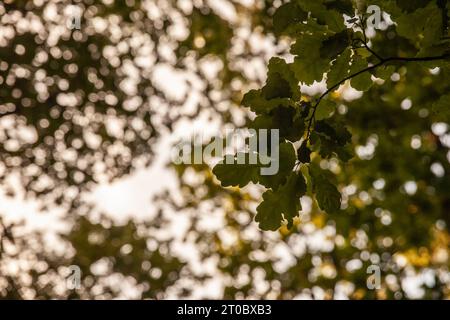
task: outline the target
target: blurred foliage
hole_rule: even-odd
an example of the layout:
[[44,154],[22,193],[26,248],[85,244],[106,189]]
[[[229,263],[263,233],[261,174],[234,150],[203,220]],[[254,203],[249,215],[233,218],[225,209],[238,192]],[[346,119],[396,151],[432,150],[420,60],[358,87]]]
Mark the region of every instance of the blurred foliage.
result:
[[[293,115],[315,101],[317,94],[299,88],[298,82],[310,84],[321,79],[331,66],[340,70],[327,75],[334,80],[359,65],[377,64],[377,58],[366,48],[351,48],[356,63],[335,60],[351,42],[353,32],[364,39],[364,30],[343,32],[343,14],[354,15],[352,1],[242,1],[164,0],[136,1],[11,1],[0,3],[0,175],[3,187],[12,197],[15,189],[9,179],[17,175],[28,198],[37,198],[44,209],[56,206],[65,210],[68,230],[51,238],[40,232],[25,232],[23,226],[0,221],[0,296],[4,298],[159,298],[208,296],[196,291],[218,279],[223,286],[209,293],[218,298],[290,299],[295,297],[371,299],[408,299],[406,279],[419,275],[427,276],[419,285],[423,298],[449,298],[449,265],[450,183],[448,107],[449,67],[428,62],[395,62],[373,74],[385,80],[370,81],[365,77],[350,82],[354,88],[368,90],[357,99],[346,98],[345,90],[334,91],[325,99],[312,132]],[[114,180],[153,163],[156,144],[163,132],[171,131],[180,120],[195,119],[205,113],[235,127],[254,126],[256,113],[261,124],[284,130],[282,134],[300,150],[305,133],[311,142],[298,158],[311,164],[321,174],[316,179],[331,184],[331,202],[314,198],[315,190],[305,165],[298,166],[309,188],[298,182],[292,190],[292,205],[278,199],[280,195],[269,189],[271,199],[283,204],[292,221],[275,231],[261,231],[253,220],[264,190],[257,186],[223,188],[213,174],[209,165],[170,165],[177,174],[181,197],[164,191],[152,201],[159,213],[149,221],[132,221],[120,225],[106,216],[92,217],[93,207],[81,197],[100,183]],[[370,45],[380,57],[413,57],[448,49],[447,42],[436,45],[420,35],[435,24],[420,20],[433,15],[425,10],[442,11],[440,27],[448,31],[448,7],[444,1],[390,1],[371,1],[381,6],[394,20],[410,14],[414,19],[403,19],[405,24],[420,21],[413,30],[387,24],[369,37]],[[161,67],[183,74],[186,88],[181,96],[161,87]],[[67,29],[67,5],[76,3],[83,11],[81,30]],[[374,264],[381,267],[382,281],[380,290],[367,289],[367,266]],[[82,271],[81,288],[70,291],[66,285],[69,265],[78,265]],[[295,69],[284,68],[292,40],[308,33],[309,26],[322,33],[318,39],[305,37],[292,46]],[[321,210],[333,205],[335,192],[341,193],[341,210]],[[235,12],[236,19],[229,19],[220,9],[219,1]],[[210,62],[221,66],[213,77],[203,67]],[[173,231],[172,212],[187,224]],[[192,93],[200,94],[193,107],[186,108]],[[264,66],[269,65],[269,78],[264,86]],[[300,207],[298,190],[303,195],[300,216],[294,218]],[[244,93],[259,86],[244,98],[245,109],[240,106]],[[219,225],[209,226],[208,219],[220,220]],[[269,181],[268,186],[281,186],[280,181]],[[330,126],[339,137],[327,135]],[[365,1],[356,1],[362,11]],[[343,88],[351,91],[349,82]],[[262,112],[261,108],[276,109]]]

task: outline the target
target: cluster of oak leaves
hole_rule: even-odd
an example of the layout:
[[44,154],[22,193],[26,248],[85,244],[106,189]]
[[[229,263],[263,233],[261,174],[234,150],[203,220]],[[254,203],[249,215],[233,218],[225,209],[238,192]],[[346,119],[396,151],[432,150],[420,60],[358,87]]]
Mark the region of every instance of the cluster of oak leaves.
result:
[[[441,14],[446,3],[424,1],[420,9],[409,13],[407,8],[418,4],[405,1],[373,1],[389,13],[397,24],[396,33],[417,43],[417,53],[416,57],[381,57],[370,48],[366,34],[367,18],[364,14],[354,16],[355,9],[363,12],[364,7],[355,8],[351,1],[313,1],[300,0],[289,2],[281,6],[274,15],[274,30],[281,35],[286,35],[294,39],[290,52],[295,59],[290,64],[284,59],[275,57],[270,60],[266,84],[259,90],[252,90],[244,96],[242,104],[252,110],[257,115],[251,124],[252,129],[280,129],[280,141],[279,145],[280,167],[278,173],[272,176],[263,176],[260,172],[261,164],[227,164],[223,161],[212,170],[224,186],[244,186],[251,182],[261,184],[268,189],[263,195],[263,200],[257,209],[256,220],[262,230],[277,230],[285,220],[289,229],[293,224],[293,220],[302,208],[299,198],[308,193],[313,193],[320,208],[326,212],[333,213],[340,210],[341,196],[327,171],[311,163],[311,156],[319,156],[324,159],[335,157],[345,162],[351,159],[351,135],[343,123],[329,119],[337,107],[335,101],[329,98],[332,91],[337,90],[347,79],[355,90],[366,91],[373,85],[372,76],[386,81],[396,69],[389,63],[399,61],[417,61],[430,68],[448,64],[450,41],[445,36],[447,29],[447,16]],[[320,96],[310,97],[301,94],[298,83],[310,85],[323,79],[325,73],[328,90]],[[434,112],[443,116],[449,111],[450,94],[445,94],[433,106]],[[300,146],[296,151],[294,145],[300,142]],[[351,18],[346,20],[346,14]]]
[[[275,297],[289,298],[320,285],[330,298],[342,281],[349,280],[355,287],[353,298],[374,297],[374,291],[367,291],[365,265],[379,261],[388,280],[393,274],[401,281],[407,270],[392,264],[398,254],[408,256],[408,265],[448,274],[448,236],[449,178],[430,174],[430,164],[441,163],[444,174],[449,171],[448,148],[430,128],[434,121],[450,122],[448,39],[449,0],[292,0],[278,8],[271,24],[273,11],[280,1],[262,0],[266,7],[250,8],[239,6],[240,1],[230,0],[263,36],[288,39],[293,42],[291,56],[285,59],[273,58],[270,62],[267,82],[261,90],[249,91],[242,103],[257,115],[250,127],[280,130],[280,170],[276,176],[261,176],[258,165],[219,165],[213,170],[224,186],[243,186],[251,182],[268,187],[255,217],[262,230],[275,230],[285,223],[291,224],[301,209],[299,199],[303,195],[314,196],[319,206],[330,215],[315,211],[311,218],[323,230],[336,230],[336,247],[318,252],[313,246],[302,253],[295,251],[309,235],[303,230],[281,228],[280,233],[247,233],[251,220],[242,220],[240,214],[250,217],[246,195],[233,188],[221,188],[210,178],[197,186],[191,182],[183,184],[186,203],[172,205],[173,210],[194,209],[190,236],[203,253],[203,259],[219,257],[219,274],[237,281],[228,283],[223,297]],[[140,57],[140,50],[129,50],[112,59],[100,54],[123,42],[134,43],[134,34],[149,36],[157,48],[165,48],[171,19],[166,6],[173,1],[156,0],[149,3],[165,4],[163,17],[148,17],[141,2],[116,1],[108,5],[87,0],[79,2],[89,7],[83,21],[91,23],[93,17],[121,17],[122,21],[113,28],[93,33],[76,31],[51,46],[42,46],[50,21],[38,32],[16,33],[0,51],[0,56],[11,66],[20,65],[30,70],[30,78],[7,79],[13,68],[0,67],[4,81],[1,87],[3,117],[33,125],[38,132],[39,140],[32,144],[22,143],[20,151],[11,151],[2,143],[0,159],[5,168],[0,178],[22,166],[27,169],[23,177],[24,188],[40,196],[66,199],[75,227],[65,238],[70,249],[64,257],[42,249],[34,238],[8,236],[7,229],[2,230],[0,245],[15,242],[18,250],[0,250],[0,295],[8,297],[89,297],[120,296],[122,288],[106,280],[112,273],[120,285],[129,279],[142,286],[142,298],[166,297],[174,284],[183,283],[181,297],[199,285],[184,281],[194,273],[172,251],[173,239],[158,240],[157,234],[167,223],[162,209],[149,227],[130,221],[126,226],[114,226],[110,221],[92,223],[72,198],[74,185],[80,188],[99,183],[95,162],[106,164],[98,170],[112,179],[129,173],[135,158],[152,159],[152,146],[157,136],[154,118],[163,118],[169,128],[177,119],[177,101],[172,101],[151,82],[148,72],[156,69],[153,65],[142,68],[136,94],[123,92],[118,84],[125,78],[119,66]],[[195,52],[196,59],[219,58],[223,64],[219,81],[202,92],[206,97],[213,89],[223,94],[226,105],[240,103],[242,87],[231,88],[231,80],[253,81],[231,67],[237,61],[248,61],[251,55],[264,55],[260,52],[231,53],[239,29],[211,11],[205,1],[195,1],[194,9],[185,15],[191,32],[187,39],[170,47],[178,47],[176,62],[161,54],[157,63],[174,65],[185,57]],[[196,225],[202,213],[200,204],[205,201],[214,202],[224,214],[227,227],[240,236],[234,247],[227,247],[216,231],[208,232]],[[83,289],[64,293],[55,291],[52,281],[62,266],[72,264],[82,267]],[[378,5],[395,22],[369,35],[364,6],[358,8],[355,3]],[[31,263],[30,278],[5,272],[10,260],[30,255],[37,251],[37,261],[45,259],[47,264]],[[35,18],[42,14],[43,5],[32,6],[33,1],[9,1],[2,4],[8,13],[22,12]],[[61,106],[56,99],[64,91],[57,81],[66,79],[81,105]],[[353,156],[353,149],[371,141],[374,136],[380,142],[371,161]],[[295,255],[294,264],[285,271],[274,268],[281,246],[289,247]],[[125,120],[126,135],[121,139],[109,134],[105,126],[111,116]],[[367,93],[353,102],[340,101],[336,90],[343,84]],[[299,83],[309,85],[325,78],[328,91],[316,96],[301,92]],[[430,297],[448,296],[448,282],[437,277]],[[34,75],[39,79],[45,69],[48,97],[44,100],[35,89]],[[266,292],[255,292],[252,286],[263,283],[256,275],[263,270],[270,285]],[[336,159],[343,162],[351,160],[338,175],[321,163],[335,163]],[[61,159],[60,144],[77,153],[76,161]],[[91,146],[83,136],[90,131],[103,139],[99,146]],[[91,267],[105,260],[111,269],[101,277]],[[403,183],[417,181],[417,194],[402,193]],[[399,288],[386,280],[389,285],[385,298],[399,298]],[[144,100],[135,111],[123,107],[131,97]],[[341,195],[336,186],[356,185],[352,200],[346,191]],[[159,112],[170,112],[174,117],[155,115],[148,105],[156,100]],[[153,205],[166,209],[169,196],[165,194]],[[336,270],[322,277],[317,277],[318,259],[325,270]],[[408,110],[400,109],[400,102],[409,96],[413,106]],[[357,260],[365,266],[353,272],[346,266]],[[242,274],[255,275],[244,287],[239,281]],[[43,187],[36,182],[45,175],[54,182]],[[216,99],[206,100],[210,103],[201,109],[215,109],[219,104]],[[432,109],[426,103],[433,104],[435,120],[421,113]],[[115,95],[118,103],[110,105],[105,93]],[[418,149],[410,146],[411,136],[422,143]],[[255,251],[266,253],[270,258],[254,258]],[[226,209],[223,199],[231,199],[234,207]],[[342,113],[336,103],[348,106],[348,113]],[[223,121],[229,121],[228,108],[221,113]],[[180,177],[191,168],[177,167]],[[22,25],[10,20],[11,28],[21,29]],[[88,124],[77,120],[94,115]],[[204,45],[197,46],[196,38],[204,38]],[[122,152],[114,152],[114,145],[120,145]],[[198,193],[204,186],[209,190],[204,194]],[[371,186],[383,180],[381,188]],[[361,194],[372,200],[369,206]],[[199,112],[192,112],[190,119],[197,117]],[[281,236],[272,243],[271,236]],[[205,280],[202,272],[196,279]],[[124,33],[115,38],[118,29]],[[429,72],[437,66],[440,72]],[[367,235],[368,242],[359,243]],[[206,78],[196,70],[200,79]]]

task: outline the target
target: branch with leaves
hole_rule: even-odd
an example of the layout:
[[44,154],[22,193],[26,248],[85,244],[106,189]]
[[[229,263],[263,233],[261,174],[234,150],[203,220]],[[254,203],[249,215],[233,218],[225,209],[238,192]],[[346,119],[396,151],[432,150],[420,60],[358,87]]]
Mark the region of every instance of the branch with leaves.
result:
[[368,72],[391,62],[424,62],[431,61],[444,60],[450,58],[450,54],[443,54],[445,55],[426,57],[398,57],[382,58],[377,55],[380,60],[379,62],[373,65],[363,69],[359,71],[344,78],[340,81],[329,88],[320,96],[312,107],[312,112],[311,116],[308,120],[307,141],[310,137],[311,130],[317,108],[318,108],[321,101],[330,93],[338,88],[347,81],[363,73]]
[[[341,195],[333,182],[333,175],[327,170],[322,170],[315,159],[328,159],[333,157],[345,162],[352,158],[351,134],[343,123],[332,118],[336,108],[336,102],[328,96],[348,80],[355,90],[367,92],[373,84],[372,75],[385,80],[395,72],[394,63],[425,62],[427,68],[447,66],[450,55],[450,42],[442,39],[443,27],[442,21],[429,21],[430,16],[437,20],[443,9],[431,1],[426,7],[417,9],[413,14],[405,13],[392,2],[373,0],[390,14],[397,24],[392,26],[401,41],[396,44],[397,54],[377,52],[365,33],[367,19],[363,13],[351,19],[353,24],[344,21],[344,15],[351,16],[362,8],[355,8],[352,1],[341,1],[338,6],[331,7],[321,1],[313,2],[299,0],[283,4],[274,15],[274,28],[279,36],[287,36],[293,40],[290,52],[295,58],[291,64],[280,58],[272,58],[269,63],[267,81],[261,89],[248,92],[241,103],[252,110],[257,115],[250,127],[256,129],[278,129],[280,133],[280,170],[275,176],[261,176],[258,169],[263,165],[248,165],[219,163],[213,170],[223,186],[244,186],[250,182],[262,184],[268,189],[263,195],[263,201],[258,207],[255,219],[263,230],[277,230],[284,220],[290,228],[301,207],[298,198],[309,192],[317,201],[318,207],[330,214],[340,211]],[[299,89],[299,83],[309,85],[321,80],[326,73],[327,88],[313,103],[306,101]],[[378,31],[375,40],[381,48],[390,41],[388,35],[389,31]],[[417,56],[403,57],[402,46],[416,46]],[[300,147],[295,151],[294,142],[300,142]],[[443,100],[438,106],[445,105],[447,100]],[[318,155],[311,160],[311,153]]]

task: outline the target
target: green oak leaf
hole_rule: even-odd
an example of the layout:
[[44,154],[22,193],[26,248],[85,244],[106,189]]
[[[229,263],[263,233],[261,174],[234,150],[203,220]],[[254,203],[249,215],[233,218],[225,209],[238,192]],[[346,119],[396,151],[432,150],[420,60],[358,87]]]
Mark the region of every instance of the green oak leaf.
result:
[[331,140],[328,136],[319,135],[320,144],[319,147],[319,153],[322,158],[329,158],[335,154],[341,161],[346,162],[350,160],[354,156],[352,150],[351,146],[348,144],[344,146],[340,145],[335,141]]
[[346,162],[347,162],[353,158],[354,156],[354,154],[352,146],[350,144],[346,144],[348,145],[337,147],[334,151],[335,153],[341,161]]
[[334,129],[328,122],[324,121],[316,121],[314,129],[319,135],[324,135],[333,140],[337,140],[337,135],[335,130]]
[[[228,155],[214,167],[213,172],[220,181],[222,186],[225,187],[234,186],[243,187],[250,183],[259,183],[269,188],[276,188],[285,183],[287,177],[292,170],[296,159],[295,150],[292,144],[288,142],[284,142],[279,145],[279,163],[278,172],[273,175],[262,175],[261,168],[267,167],[271,164],[264,165],[259,154],[257,164],[250,164],[249,153],[239,153],[235,155]],[[244,164],[238,164],[236,160],[240,155],[241,156],[246,159]]]
[[311,159],[310,157],[311,151],[308,147],[307,145],[307,141],[303,141],[301,145],[297,151],[297,156],[298,160],[302,163],[310,163]]
[[306,23],[298,23],[293,25],[288,28],[289,32],[293,37],[297,37],[305,35],[317,34],[322,35],[329,35],[334,33],[328,27],[328,26],[321,24],[314,18],[310,16],[306,21]]
[[265,86],[260,90],[252,90],[246,93],[242,101],[243,105],[250,108],[254,112],[258,114],[268,113],[273,109],[282,106],[286,107],[292,105],[294,101],[299,100],[301,95],[296,77],[290,66],[282,58],[272,58],[269,63],[268,76]]
[[291,53],[296,56],[293,63],[292,68],[298,80],[299,81],[306,84],[311,84],[315,81],[319,81],[323,79],[323,75],[329,68],[329,60],[320,58],[320,50],[324,37],[320,34],[316,34],[312,35],[308,35],[298,38],[291,49]]
[[314,81],[321,81],[323,77],[323,74],[327,71],[328,67],[328,63],[327,63],[320,59],[318,59],[315,61],[306,61],[299,58],[295,58],[293,65],[294,72],[296,73],[296,77],[300,80],[298,81],[305,83],[306,85],[310,85],[314,83]]
[[325,174],[323,170],[318,167],[312,166],[310,168],[310,174],[312,179],[313,187],[319,207],[323,210],[328,213],[333,213],[339,211],[341,202],[341,195],[334,184],[331,183]]
[[[356,76],[351,79],[351,86],[357,90],[362,91],[366,91],[373,85],[373,81],[371,79],[371,74],[368,72],[362,72],[362,73]],[[368,65],[367,61],[358,56],[354,56],[350,71],[350,74],[353,75],[363,70],[368,67]]]
[[292,108],[286,108],[283,107],[275,109],[271,112],[273,123],[273,127],[280,130],[280,136],[294,142],[300,139],[304,132],[305,128],[304,119],[298,114],[298,110]]
[[298,4],[294,1],[295,2],[289,2],[284,4],[277,9],[273,17],[273,23],[274,29],[276,34],[281,34],[285,32],[289,33],[289,28],[307,19],[308,17],[308,13],[302,10]]
[[336,108],[336,103],[328,99],[322,99],[318,106],[316,107],[317,109],[315,114],[315,118],[316,120],[320,120],[328,118],[332,115]]
[[242,103],[245,107],[249,107],[252,111],[258,114],[264,114],[270,112],[271,110],[280,106],[290,106],[292,103],[289,98],[278,98],[267,100],[262,94],[261,90],[251,90],[245,94]]
[[279,98],[291,98],[293,93],[290,87],[288,82],[284,79],[280,73],[273,73],[267,80],[266,85],[262,89],[262,93],[264,97],[268,100]]
[[342,146],[350,142],[351,142],[351,138],[352,136],[351,134],[345,126],[340,122],[333,122],[332,125],[336,133],[336,140],[338,144]]
[[248,127],[251,129],[259,130],[262,129],[275,129],[275,127],[273,123],[273,120],[271,115],[263,114],[264,115],[259,115],[252,120],[254,121],[249,122]]
[[386,80],[390,78],[395,71],[395,66],[382,66],[374,70],[374,76],[383,80]]
[[330,60],[334,59],[346,49],[350,43],[350,37],[347,29],[343,31],[335,34],[331,36],[327,39],[322,42],[320,49],[320,57],[324,59]]
[[281,185],[285,183],[287,177],[292,170],[295,164],[296,158],[295,150],[293,144],[289,142],[282,142],[279,147],[279,168],[278,172],[274,175],[262,175],[260,178],[260,183],[265,186],[269,188],[276,189]]
[[320,141],[319,149],[319,154],[324,158],[328,158],[335,155],[341,160],[345,162],[351,159],[353,156],[352,150],[349,143],[351,140],[351,135],[347,128],[339,122],[330,123],[323,121],[317,121],[314,128],[315,136],[314,134],[315,139]]
[[334,151],[337,146],[335,142],[329,138],[325,136],[319,136],[320,144],[319,149],[319,153],[322,158],[329,158],[333,155]]
[[304,120],[299,113],[299,110],[292,107],[279,107],[274,109],[267,115],[260,115],[256,117],[252,123],[250,123],[249,127],[256,130],[263,129],[278,129],[280,137],[294,142],[299,140],[303,135],[305,128]]
[[399,16],[395,21],[397,24],[397,34],[410,40],[414,43],[419,43],[423,47],[428,47],[440,40],[442,33],[443,24],[441,11],[435,2],[430,2],[426,7],[420,8],[411,13]]
[[351,140],[351,134],[344,125],[340,122],[336,122],[330,123],[323,121],[317,121],[315,125],[315,130],[319,135],[323,135],[335,142],[339,145],[342,146],[350,142]]
[[[417,54],[416,57],[421,57],[438,56],[448,54],[450,54],[450,38],[446,39],[440,40],[427,47],[422,47]],[[426,67],[431,68],[438,66],[443,62],[441,61],[438,60],[434,61],[422,62],[420,63]]]
[[268,76],[266,86],[262,90],[265,98],[269,100],[273,98],[291,98],[295,100],[300,99],[301,95],[299,88],[299,82],[296,78],[294,73],[291,68],[293,65],[287,64],[285,60],[277,57],[275,57],[270,59],[268,69]]
[[[251,182],[258,183],[260,178],[260,170],[262,166],[260,163],[254,164],[249,164],[247,159],[246,164],[229,164],[229,161],[226,160],[226,155],[225,159],[220,162],[214,167],[213,172],[220,181],[222,186],[225,187],[234,186],[243,187]],[[233,158],[243,155],[248,159],[248,155],[249,154],[243,153],[237,153]]]
[[351,51],[350,49],[345,49],[337,58],[332,65],[330,70],[327,74],[327,87],[330,88],[342,81],[346,77],[348,76],[350,71]]
[[339,32],[345,29],[344,19],[343,14],[335,10],[329,10],[332,9],[324,4],[331,2],[318,0],[313,1],[309,0],[297,0],[297,1],[302,9],[307,12],[310,12],[313,17],[318,20],[319,23],[327,26],[330,31]]
[[257,208],[257,214],[255,217],[255,221],[259,223],[259,227],[263,230],[270,230],[274,231],[281,227],[283,219],[287,220],[288,226],[292,226],[293,219],[296,217],[301,209],[300,197],[304,195],[306,191],[306,184],[302,175],[292,171],[285,184],[281,186],[275,191],[269,190],[263,194],[263,200]]

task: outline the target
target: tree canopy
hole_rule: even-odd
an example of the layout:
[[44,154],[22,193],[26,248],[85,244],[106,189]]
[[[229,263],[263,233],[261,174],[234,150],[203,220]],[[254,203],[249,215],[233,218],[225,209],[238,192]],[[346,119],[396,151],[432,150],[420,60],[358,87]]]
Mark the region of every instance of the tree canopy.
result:
[[[42,233],[21,234],[21,226],[0,222],[0,296],[11,298],[99,298],[124,296],[123,282],[132,287],[133,297],[152,298],[196,296],[195,288],[219,279],[221,285],[212,296],[222,298],[363,298],[396,299],[423,297],[437,299],[449,297],[450,189],[450,4],[444,0],[352,0],[178,1],[164,0],[138,1],[74,1],[83,11],[81,30],[67,30],[65,9],[73,1],[10,1],[0,4],[0,176],[5,194],[14,197],[16,176],[26,197],[37,199],[44,210],[55,206],[63,209],[71,230],[58,235],[59,250],[50,246]],[[192,121],[204,115],[209,119],[218,118],[222,126],[280,130],[280,173],[262,178],[253,168],[231,164],[167,164],[176,174],[181,198],[164,189],[151,203],[159,214],[144,222],[130,220],[122,226],[106,215],[92,218],[94,205],[82,197],[102,182],[115,180],[153,163],[158,141],[185,120]],[[82,271],[81,289],[69,290],[63,286],[68,265],[78,265]],[[374,291],[367,287],[367,266],[381,267],[381,288]],[[173,224],[171,213],[187,218],[186,229],[180,234],[163,235]],[[166,88],[164,70],[183,83],[172,91]],[[180,254],[180,245],[195,247],[195,262]],[[419,281],[417,291],[407,289],[409,280]],[[217,217],[219,226],[208,227],[207,218]]]

